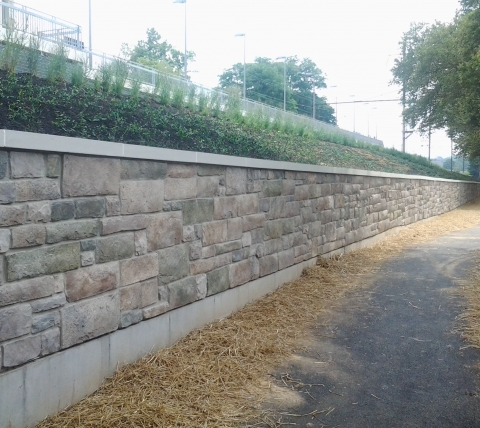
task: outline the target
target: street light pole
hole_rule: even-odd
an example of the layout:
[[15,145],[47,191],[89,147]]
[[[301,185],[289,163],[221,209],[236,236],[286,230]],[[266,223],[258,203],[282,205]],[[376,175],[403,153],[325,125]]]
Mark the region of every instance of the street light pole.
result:
[[244,33],[239,33],[241,34],[236,34],[235,37],[243,37],[244,43],[244,57],[243,66],[244,70],[243,83],[243,98],[246,99],[246,34]]
[[355,114],[356,114],[355,107],[355,95],[353,94],[348,96],[353,98],[353,133],[355,134],[356,131],[355,130],[356,121]]
[[91,9],[91,0],[89,0],[88,4],[89,20],[89,67],[91,70],[93,66],[92,49],[92,28]]
[[284,56],[280,56],[282,57],[277,57],[276,60],[278,60],[283,59],[284,61],[284,111],[286,111],[286,59],[288,59]]
[[176,0],[172,3],[180,3],[185,5],[184,10],[184,79],[187,80],[187,0]]

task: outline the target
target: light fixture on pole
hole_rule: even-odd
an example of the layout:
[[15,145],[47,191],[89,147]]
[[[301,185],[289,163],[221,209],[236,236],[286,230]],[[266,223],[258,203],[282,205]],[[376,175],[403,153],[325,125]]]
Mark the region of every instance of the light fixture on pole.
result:
[[89,67],[91,70],[93,66],[92,49],[92,28],[91,9],[91,0],[89,0],[88,4],[89,22]]
[[180,3],[185,4],[184,13],[184,79],[187,80],[187,0],[174,0],[173,4],[174,3]]
[[243,98],[246,99],[246,34],[244,33],[238,33],[240,34],[236,34],[235,37],[243,37],[244,43],[244,57],[243,66],[244,70],[243,83]]
[[285,56],[280,56],[282,57],[277,57],[276,60],[280,60],[283,59],[284,63],[284,111],[286,111],[286,61],[287,57]]

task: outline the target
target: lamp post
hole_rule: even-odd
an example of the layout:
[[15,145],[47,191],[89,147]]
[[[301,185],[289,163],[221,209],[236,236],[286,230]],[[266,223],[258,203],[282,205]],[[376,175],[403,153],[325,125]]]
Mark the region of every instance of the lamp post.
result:
[[92,28],[91,9],[91,0],[89,0],[88,4],[89,22],[89,67],[91,70],[93,65],[92,50]]
[[174,0],[173,4],[174,3],[180,3],[185,4],[184,11],[184,79],[187,80],[187,0]]
[[375,139],[377,139],[378,122],[377,114],[376,109],[377,111],[377,107],[372,107],[372,110],[375,110]]
[[338,90],[337,85],[333,85],[328,88],[334,88],[336,89],[336,93],[335,110],[335,118],[337,122],[337,126],[338,124]]
[[243,83],[243,98],[246,99],[246,34],[244,33],[238,33],[240,34],[236,34],[235,37],[243,37],[244,43],[244,57],[243,66],[244,70]]
[[[370,112],[368,108],[367,109],[367,136],[370,137],[369,130],[369,122]],[[367,102],[366,102],[363,104],[367,106],[370,104]]]
[[353,98],[353,102],[352,100],[353,106],[353,133],[355,134],[356,131],[355,130],[356,121],[355,114],[356,114],[355,107],[355,95],[353,94],[354,95],[349,95],[349,97]]
[[286,111],[286,61],[287,57],[283,56],[279,57],[277,57],[276,60],[279,60],[283,59],[284,63],[284,111]]

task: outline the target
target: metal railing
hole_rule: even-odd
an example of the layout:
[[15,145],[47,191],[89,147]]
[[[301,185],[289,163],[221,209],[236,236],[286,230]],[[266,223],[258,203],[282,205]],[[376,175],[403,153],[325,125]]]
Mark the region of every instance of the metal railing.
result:
[[[25,7],[0,1],[1,21],[3,26],[14,25],[18,29],[52,43],[61,44],[73,51],[69,54],[70,60],[90,65],[90,73],[92,77],[103,67],[120,62],[128,69],[129,86],[135,81],[141,84],[142,90],[152,92],[158,85],[160,79],[173,88],[182,88],[187,95],[193,88],[197,97],[202,95],[210,100],[210,104],[215,103],[220,110],[226,110],[230,95],[223,91],[209,88],[174,76],[161,73],[158,70],[103,53],[87,50],[81,40],[81,27]],[[360,134],[341,129],[337,126],[265,104],[247,99],[240,99],[240,107],[244,114],[259,114],[272,120],[277,120],[311,128],[335,135],[344,136],[362,142],[383,147],[383,141]],[[38,73],[41,77],[45,77],[47,73],[49,55],[43,55],[40,60]],[[20,72],[26,72],[26,59],[21,59],[18,67]]]

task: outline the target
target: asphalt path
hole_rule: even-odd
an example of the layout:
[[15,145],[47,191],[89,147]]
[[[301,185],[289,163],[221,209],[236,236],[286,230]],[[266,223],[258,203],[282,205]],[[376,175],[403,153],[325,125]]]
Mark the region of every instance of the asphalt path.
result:
[[480,428],[480,371],[475,367],[480,361],[480,350],[468,348],[455,329],[457,316],[464,308],[465,303],[455,291],[468,274],[480,249],[480,227],[446,235],[429,242],[406,249],[399,255],[383,263],[382,268],[368,280],[369,284],[356,290],[332,308],[327,325],[318,325],[312,330],[314,339],[308,341],[304,350],[274,374],[277,383],[295,399],[281,401],[276,407],[282,423],[297,427],[386,428],[435,427]]

